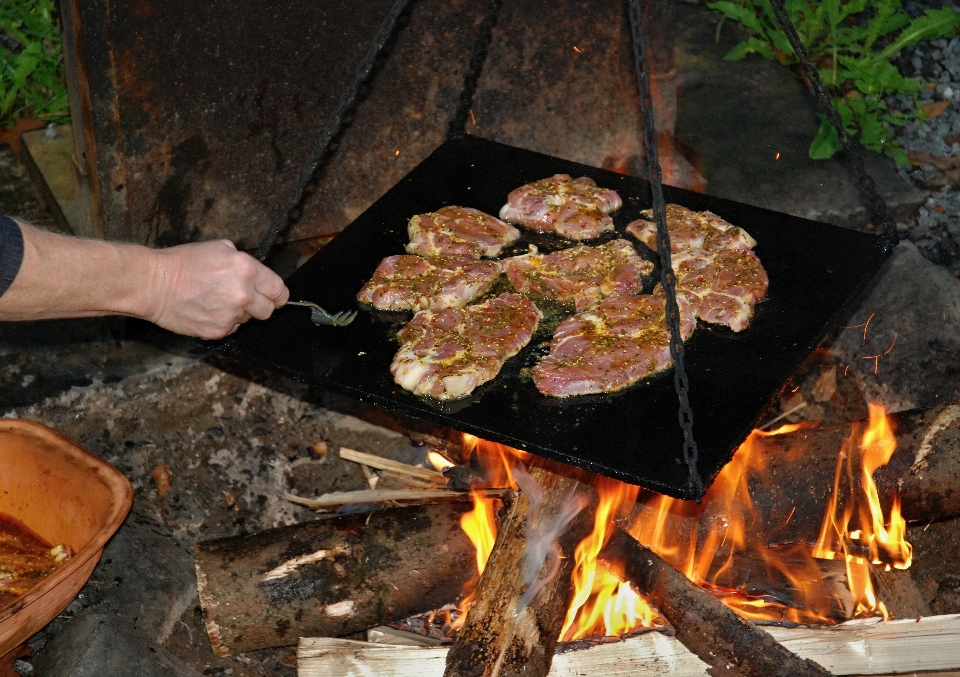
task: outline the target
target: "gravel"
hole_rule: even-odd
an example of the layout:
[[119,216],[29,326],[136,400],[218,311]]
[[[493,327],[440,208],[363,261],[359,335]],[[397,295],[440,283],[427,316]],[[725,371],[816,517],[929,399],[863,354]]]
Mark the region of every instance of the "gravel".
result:
[[[904,75],[919,79],[925,86],[918,96],[920,105],[947,102],[947,107],[940,113],[923,121],[913,119],[900,129],[897,136],[899,143],[911,158],[911,164],[900,169],[903,176],[928,194],[926,200],[913,220],[898,224],[902,234],[914,243],[927,259],[950,270],[956,277],[960,277],[960,36],[921,42],[903,52],[897,64]],[[912,98],[902,96],[889,98],[888,103],[905,112],[913,111],[915,104]],[[925,8],[915,3],[906,3],[906,9],[912,14],[918,14]],[[955,5],[942,4],[960,11]]]

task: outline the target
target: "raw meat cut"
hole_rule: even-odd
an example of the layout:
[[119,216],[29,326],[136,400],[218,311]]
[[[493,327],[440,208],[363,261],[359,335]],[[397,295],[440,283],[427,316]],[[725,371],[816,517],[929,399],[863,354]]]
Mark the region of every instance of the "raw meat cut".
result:
[[[671,240],[671,259],[677,281],[677,294],[688,293],[699,318],[709,323],[726,325],[736,333],[745,329],[752,320],[755,304],[766,295],[769,284],[768,276],[759,259],[752,249],[757,243],[748,233],[709,212],[695,212],[677,205],[667,205],[667,225]],[[628,224],[627,231],[656,251],[656,225],[651,221],[652,213],[648,210],[643,218]]]
[[358,300],[380,310],[403,311],[418,311],[426,309],[460,308],[489,289],[502,270],[499,263],[463,257],[423,257],[412,255],[393,255],[385,258],[375,271],[371,279],[362,287],[357,296]]
[[507,360],[521,350],[530,340],[542,316],[532,301],[518,294],[506,293],[486,302],[460,309],[430,310],[421,311],[397,333],[402,345],[394,358],[390,369],[397,384],[413,393],[444,400],[466,397],[477,387],[495,377]]
[[[667,204],[666,209],[667,226],[671,241],[671,254],[694,255],[699,251],[710,252],[728,248],[752,249],[757,242],[745,231],[731,224],[709,211],[696,212],[675,204]],[[656,235],[656,225],[653,219],[652,210],[644,210],[641,218],[628,224],[626,230],[652,250],[657,252]]]
[[707,322],[725,325],[738,332],[746,328],[751,321],[755,304],[765,296],[768,288],[768,277],[755,253],[749,249],[725,249],[706,256],[689,258],[674,266],[677,276],[677,293],[688,292],[698,297],[697,316]]
[[582,311],[598,303],[604,298],[620,294],[637,294],[642,288],[642,276],[650,273],[655,268],[653,264],[639,257],[631,244],[626,240],[618,239],[596,247],[581,245],[544,255],[535,252],[505,259],[501,262],[508,278],[518,292],[534,297],[572,303],[577,311]]
[[[574,315],[559,325],[551,341],[550,352],[531,372],[537,389],[547,395],[560,397],[617,391],[647,376],[670,367],[672,363],[669,347],[670,335],[665,312],[665,295],[659,285],[653,295],[622,295],[606,299],[594,309]],[[677,298],[682,339],[686,341],[692,334],[696,324],[695,309],[688,294],[678,293]]]
[[434,212],[416,215],[410,219],[408,226],[410,241],[406,248],[407,253],[425,256],[452,255],[476,258],[485,257],[496,257],[504,247],[519,239],[519,232],[515,227],[476,209],[454,206],[446,206]]
[[500,210],[500,219],[543,233],[554,233],[573,240],[584,240],[596,238],[603,233],[613,230],[613,220],[608,214],[622,207],[622,200],[615,191],[598,187],[592,179],[585,176],[574,180],[567,174],[558,174],[552,177],[521,186],[510,193],[507,202]]

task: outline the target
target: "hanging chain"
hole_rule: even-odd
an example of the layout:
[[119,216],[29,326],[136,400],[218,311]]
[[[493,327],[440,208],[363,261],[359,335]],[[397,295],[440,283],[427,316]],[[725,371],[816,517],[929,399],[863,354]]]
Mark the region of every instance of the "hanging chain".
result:
[[342,129],[344,116],[354,107],[358,98],[361,85],[369,77],[377,57],[394,32],[399,18],[411,0],[396,0],[390,11],[384,19],[365,56],[358,66],[353,80],[342,93],[339,103],[335,111],[328,120],[318,141],[303,165],[297,181],[288,189],[284,205],[277,211],[270,227],[257,248],[254,256],[262,262],[266,257],[280,231],[288,224],[290,212],[303,196],[304,189],[325,156],[330,142]]
[[492,40],[492,32],[497,20],[499,10],[502,4],[502,0],[489,0],[481,24],[469,65],[469,69],[464,78],[464,86],[459,98],[457,109],[448,126],[447,139],[454,139],[463,138],[465,134],[466,122],[471,110],[473,97],[476,91],[480,75],[487,56],[488,48]]
[[896,223],[890,214],[884,199],[878,194],[873,179],[865,170],[862,157],[844,126],[841,117],[832,104],[832,98],[820,79],[818,71],[810,59],[783,4],[783,0],[771,0],[772,7],[813,89],[821,110],[836,130],[847,157],[855,169],[862,192],[862,196],[866,199],[872,217],[881,227],[880,235],[884,252],[888,253],[901,239]]
[[675,288],[676,281],[671,260],[671,245],[666,223],[666,214],[653,113],[653,103],[650,87],[650,75],[642,29],[642,13],[639,0],[628,0],[636,72],[639,90],[648,173],[652,196],[653,212],[657,230],[657,248],[661,265],[661,280],[666,296],[666,314],[670,330],[670,351],[674,364],[674,384],[680,403],[678,417],[684,435],[683,456],[689,472],[688,485],[699,498],[703,491],[703,482],[697,467],[698,457],[698,448],[693,436],[693,415],[688,396],[689,381],[685,370],[684,347],[680,332],[679,313]]

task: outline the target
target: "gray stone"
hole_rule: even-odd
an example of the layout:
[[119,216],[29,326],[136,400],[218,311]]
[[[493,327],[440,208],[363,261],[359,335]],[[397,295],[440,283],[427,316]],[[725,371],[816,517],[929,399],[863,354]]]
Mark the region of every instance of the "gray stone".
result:
[[108,612],[89,610],[76,617],[52,640],[36,654],[33,661],[35,677],[199,677],[200,674],[155,643],[133,630],[128,622]]
[[871,290],[831,347],[852,369],[866,399],[881,403],[890,411],[902,411],[917,408],[929,408],[960,396],[960,282],[947,271],[924,258],[911,242],[903,242],[898,246]]
[[135,510],[106,547],[100,562],[81,594],[85,603],[114,613],[125,620],[151,640],[162,643],[169,635],[178,619],[193,604],[197,597],[195,570],[191,554],[177,543],[166,529],[150,518]]

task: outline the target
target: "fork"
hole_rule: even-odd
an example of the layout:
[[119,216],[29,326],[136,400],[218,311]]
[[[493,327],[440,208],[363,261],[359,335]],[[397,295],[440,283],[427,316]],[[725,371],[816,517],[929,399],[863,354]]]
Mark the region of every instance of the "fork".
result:
[[358,310],[347,311],[343,311],[333,314],[330,313],[318,305],[310,302],[302,301],[288,301],[287,305],[301,306],[311,308],[311,320],[316,325],[320,325],[344,327],[352,323],[358,314]]

